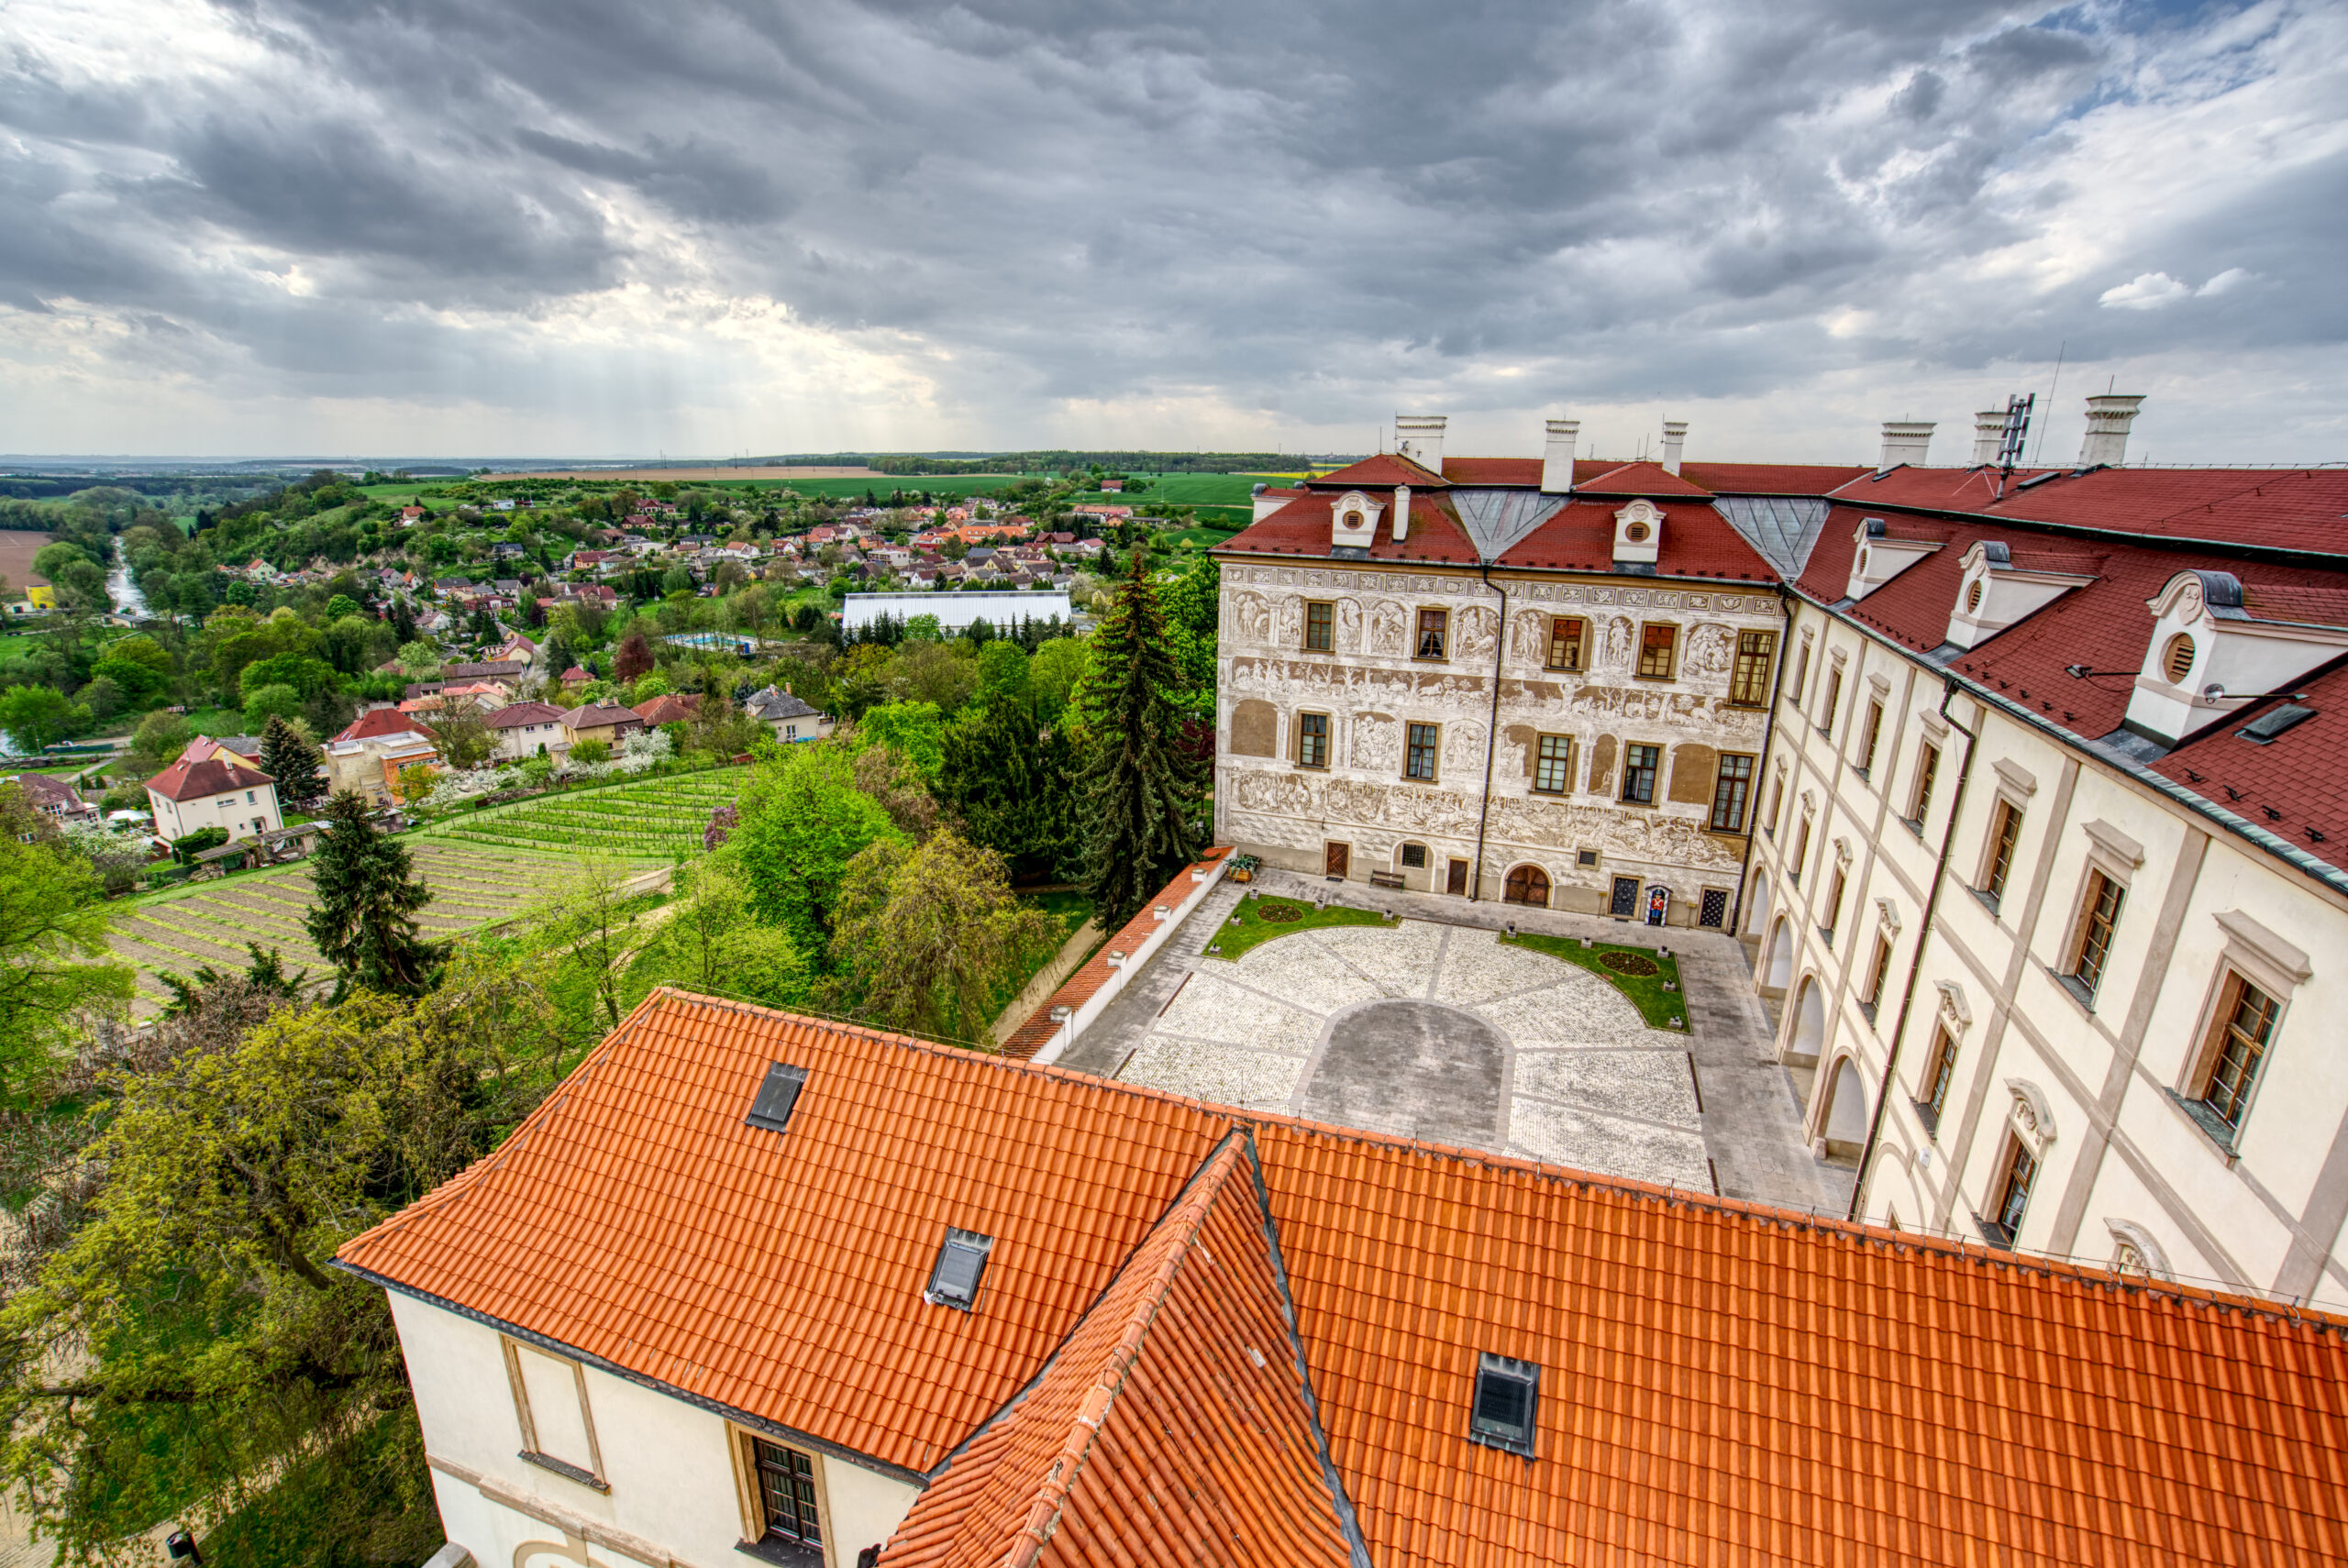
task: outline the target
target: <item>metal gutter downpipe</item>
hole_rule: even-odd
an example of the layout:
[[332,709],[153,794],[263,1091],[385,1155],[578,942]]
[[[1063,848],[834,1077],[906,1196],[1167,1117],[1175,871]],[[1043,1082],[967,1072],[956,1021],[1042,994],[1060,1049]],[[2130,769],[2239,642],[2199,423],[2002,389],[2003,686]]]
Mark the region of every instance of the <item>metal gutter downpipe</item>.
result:
[[1966,737],[1967,744],[1950,803],[1950,812],[1931,886],[1921,915],[1918,935],[1860,1161],[1847,1220],[1858,1221],[1873,1162],[1895,1082],[1895,1075],[1921,974],[1922,962],[1946,877],[1955,831],[1962,813],[1973,759],[1980,743],[1977,735],[1951,718],[1948,708],[1959,687],[1955,678],[1944,678],[1944,697],[1938,712],[1945,723]]
[[1490,711],[1488,719],[1487,750],[1476,847],[1468,892],[1469,902],[1479,900],[1494,756],[1497,745],[1497,721],[1501,679],[1508,635],[1505,589],[1493,586],[1490,577],[1490,560],[1480,562],[1483,585],[1500,598]]

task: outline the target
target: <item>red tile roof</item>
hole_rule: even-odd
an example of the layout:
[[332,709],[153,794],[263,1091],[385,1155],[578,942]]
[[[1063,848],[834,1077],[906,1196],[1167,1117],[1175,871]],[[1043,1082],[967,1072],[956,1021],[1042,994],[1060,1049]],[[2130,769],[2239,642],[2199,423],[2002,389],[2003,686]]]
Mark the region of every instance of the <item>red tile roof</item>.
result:
[[1682,463],[1681,477],[1712,493],[1727,495],[1821,496],[1872,470],[1855,466],[1707,462],[1689,461]]
[[516,728],[537,724],[560,723],[564,717],[563,711],[550,704],[536,701],[524,701],[504,706],[484,716],[483,723],[486,727],[495,730]]
[[245,765],[235,754],[221,750],[209,756],[193,761],[183,756],[145,782],[146,789],[176,802],[198,800],[236,790],[248,790],[274,785],[272,777]]
[[1194,868],[1211,867],[1232,853],[1231,845],[1207,848],[1195,867],[1184,868],[1122,929],[1110,938],[1002,1043],[1002,1054],[1016,1060],[1030,1060],[1047,1044],[1061,1026],[1050,1017],[1056,1009],[1067,1008],[1071,1013],[1091,1000],[1123,967],[1108,961],[1112,953],[1129,958],[1160,929],[1154,911],[1160,905],[1175,910],[1195,889]]
[[332,742],[338,743],[406,733],[420,733],[420,727],[416,721],[398,707],[371,710],[361,714],[350,724],[332,737]]
[[[1440,495],[1423,491],[1412,494],[1408,538],[1399,543],[1392,538],[1391,495],[1379,498],[1389,511],[1383,513],[1368,557],[1371,560],[1476,566],[1479,557],[1462,524]],[[1220,550],[1330,558],[1332,548],[1333,512],[1338,493],[1316,491],[1303,494],[1216,547]]]
[[1374,489],[1406,485],[1423,488],[1443,488],[1447,482],[1445,478],[1410,458],[1395,454],[1379,454],[1330,472],[1312,476],[1302,482],[1309,488],[1342,491],[1353,488]]
[[[1656,575],[1776,583],[1778,574],[1733,526],[1709,503],[1669,502],[1659,504],[1664,517]],[[1500,557],[1501,565],[1523,569],[1564,569],[1602,573],[1613,571],[1614,513],[1622,508],[1615,500],[1575,499]]]
[[673,723],[690,722],[696,716],[700,701],[700,694],[682,695],[662,694],[635,705],[632,711],[652,727]]
[[1539,458],[1445,457],[1443,462],[1443,475],[1453,486],[1539,487],[1545,464]]
[[[2076,527],[2110,530],[2157,538],[2264,547],[2322,553],[2348,553],[2348,469],[2100,469],[2077,477],[2061,469],[2018,470],[2001,499],[1993,494],[1997,477],[1991,469],[1896,469],[1880,480],[1860,478],[1833,493],[1855,505],[1901,505],[1944,508]],[[2023,489],[2021,481],[2039,474],[2056,475]]]
[[1669,497],[1709,498],[1711,492],[1654,461],[1639,461],[1623,464],[1585,479],[1577,478],[1577,492],[1605,496],[1665,498]]
[[[2348,1320],[1490,1156],[1225,1110],[1077,1075],[664,990],[648,999],[494,1154],[340,1251],[338,1262],[395,1287],[511,1325],[675,1390],[932,1480],[882,1559],[892,1564],[1336,1562],[1313,1430],[1379,1568],[1554,1563],[2348,1562]],[[1534,1459],[1478,1445],[1466,1435],[1477,1357],[1487,1351],[1543,1368]],[[975,1311],[923,1304],[921,1291],[948,1225],[995,1238]],[[787,1132],[743,1122],[770,1062],[809,1072]]]

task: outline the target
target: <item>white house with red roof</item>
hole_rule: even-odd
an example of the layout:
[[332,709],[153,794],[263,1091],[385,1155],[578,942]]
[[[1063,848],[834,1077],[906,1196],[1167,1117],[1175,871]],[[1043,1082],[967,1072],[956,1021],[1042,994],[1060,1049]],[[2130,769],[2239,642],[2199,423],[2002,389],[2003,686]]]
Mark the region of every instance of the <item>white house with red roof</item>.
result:
[[157,836],[169,841],[215,826],[225,830],[232,842],[276,830],[283,825],[273,778],[223,748],[198,757],[183,756],[146,781]]
[[499,760],[520,760],[538,754],[566,754],[570,743],[564,723],[564,711],[546,702],[524,701],[507,705],[487,714],[483,723],[496,739],[493,756]]

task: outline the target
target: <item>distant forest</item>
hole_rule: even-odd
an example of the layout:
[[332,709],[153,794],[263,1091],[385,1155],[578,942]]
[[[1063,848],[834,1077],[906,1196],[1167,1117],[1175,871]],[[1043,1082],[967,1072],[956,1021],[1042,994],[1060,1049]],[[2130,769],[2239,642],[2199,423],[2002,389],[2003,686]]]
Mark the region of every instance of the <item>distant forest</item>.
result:
[[759,458],[759,463],[814,466],[865,466],[892,476],[954,476],[999,473],[1027,474],[1095,469],[1112,472],[1166,473],[1222,473],[1294,470],[1314,460],[1301,454],[1168,452],[1052,449],[995,454],[936,455],[841,453]]

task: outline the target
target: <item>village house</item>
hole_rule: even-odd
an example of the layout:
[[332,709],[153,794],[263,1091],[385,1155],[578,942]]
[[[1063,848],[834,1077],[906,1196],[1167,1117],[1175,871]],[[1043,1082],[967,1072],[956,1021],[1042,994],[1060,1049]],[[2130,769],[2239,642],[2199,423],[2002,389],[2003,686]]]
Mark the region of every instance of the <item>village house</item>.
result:
[[563,713],[561,719],[568,745],[575,748],[581,742],[596,741],[609,745],[615,754],[624,736],[646,727],[644,719],[630,710],[614,703],[601,702],[583,705]]
[[493,760],[515,761],[543,754],[567,753],[570,743],[563,711],[545,702],[525,701],[507,705],[487,714],[482,722],[494,737]]
[[689,723],[696,717],[702,700],[698,693],[683,694],[662,694],[633,705],[633,710],[648,727],[656,728],[673,723]]
[[827,738],[834,728],[830,718],[792,694],[771,685],[753,693],[743,704],[747,714],[766,725],[779,742],[792,743]]
[[215,826],[225,831],[231,842],[249,838],[283,826],[273,778],[224,749],[194,759],[183,756],[146,781],[156,837],[170,841]]
[[394,803],[396,777],[401,768],[420,764],[436,765],[439,760],[437,747],[418,717],[395,707],[369,710],[327,742],[322,749],[331,790],[355,792],[378,806]]
[[1323,1567],[1760,1560],[1793,1563],[2348,1562],[2348,1507],[2333,1479],[2347,1441],[2348,1320],[2073,1265],[1988,1266],[1977,1248],[1478,1153],[1336,1129],[663,988],[646,999],[494,1154],[338,1251],[333,1265],[387,1291],[452,1561],[821,1565],[1258,1563]]
[[30,806],[62,823],[95,823],[100,818],[99,808],[84,800],[68,781],[43,774],[27,773],[0,777],[0,783],[13,783],[19,787]]

